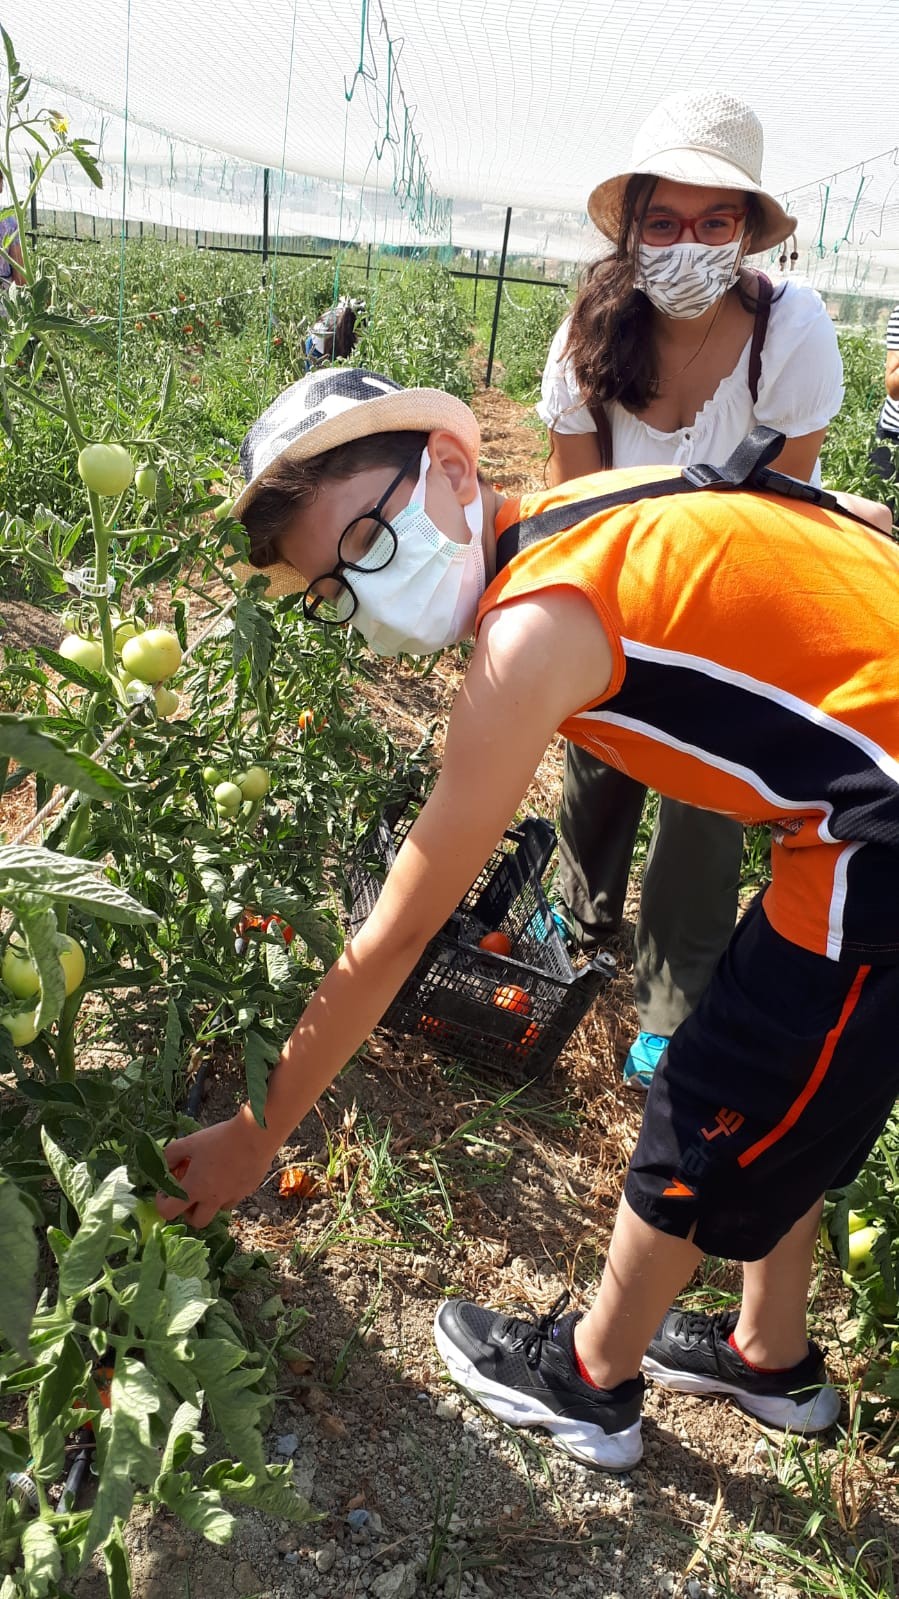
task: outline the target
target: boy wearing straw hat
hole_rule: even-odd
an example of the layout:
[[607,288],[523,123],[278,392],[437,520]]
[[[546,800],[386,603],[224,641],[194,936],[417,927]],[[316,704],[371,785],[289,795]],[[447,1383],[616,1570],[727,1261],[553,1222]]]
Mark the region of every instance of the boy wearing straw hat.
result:
[[[442,770],[366,924],[328,972],[283,1050],[269,1083],[263,1129],[245,1106],[231,1120],[174,1141],[166,1155],[188,1198],[157,1197],[161,1214],[201,1225],[257,1187],[278,1149],[378,1021],[425,946],[456,906],[519,804],[544,750],[557,731],[673,796],[773,827],[773,884],[742,920],[699,1008],[678,1028],[651,1087],[598,1295],[585,1316],[558,1305],[536,1321],[453,1300],[438,1308],[434,1337],[451,1373],[499,1418],[543,1428],[577,1460],[622,1471],[639,1461],[643,1371],[675,1390],[729,1396],[766,1422],[814,1433],[833,1423],[840,1404],[806,1331],[806,1290],[824,1191],[854,1177],[887,1118],[899,1081],[894,1035],[899,985],[899,550],[881,533],[882,511],[858,500],[841,512],[832,496],[785,478],[754,488],[781,439],[754,439],[721,471],[634,468],[595,476],[514,502],[478,481],[478,424],[464,403],[436,390],[405,390],[376,374],[342,369],[309,375],[279,397],[250,432],[240,453],[248,485],[235,507],[273,594],[298,593],[309,621],[357,627],[378,654],[427,653],[476,633],[477,642],[451,717]],[[711,1319],[666,1310],[705,1252],[746,1262],[740,1313]]]

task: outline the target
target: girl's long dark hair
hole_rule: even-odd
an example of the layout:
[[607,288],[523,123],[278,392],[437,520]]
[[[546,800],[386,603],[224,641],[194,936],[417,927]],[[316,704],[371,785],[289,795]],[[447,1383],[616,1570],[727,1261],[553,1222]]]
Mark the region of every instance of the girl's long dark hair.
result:
[[[582,399],[596,422],[599,448],[604,469],[612,466],[612,439],[604,404],[616,400],[639,414],[658,394],[659,385],[651,303],[634,285],[637,243],[642,222],[659,179],[652,175],[634,174],[625,189],[615,253],[597,260],[588,268],[574,305],[563,359],[570,360]],[[746,233],[758,232],[762,217],[761,207],[753,194],[746,194]],[[754,313],[758,304],[742,275],[735,289],[743,306]]]

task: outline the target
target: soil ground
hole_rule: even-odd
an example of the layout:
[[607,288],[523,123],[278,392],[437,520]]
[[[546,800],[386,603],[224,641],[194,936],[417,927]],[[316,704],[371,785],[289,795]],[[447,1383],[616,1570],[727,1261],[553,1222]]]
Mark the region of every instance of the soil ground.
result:
[[[254,1513],[241,1513],[234,1542],[219,1551],[162,1516],[138,1512],[128,1530],[136,1599],[219,1599],[224,1596],[408,1599],[431,1594],[489,1599],[653,1599],[657,1596],[891,1594],[890,1551],[899,1551],[896,1481],[883,1454],[827,1442],[805,1447],[771,1436],[734,1408],[649,1390],[645,1411],[646,1459],[623,1478],[581,1469],[536,1436],[500,1428],[449,1385],[432,1344],[433,1310],[446,1293],[545,1310],[564,1289],[586,1305],[602,1268],[623,1175],[643,1106],[621,1083],[621,1063],[635,1027],[625,935],[616,949],[619,972],[565,1049],[550,1079],[510,1111],[495,1107],[505,1082],[475,1083],[419,1043],[376,1034],[281,1153],[283,1166],[302,1163],[319,1185],[307,1200],[278,1197],[276,1173],[234,1213],[233,1228],[242,1246],[277,1251],[271,1290],[309,1313],[300,1337],[309,1359],[285,1374],[269,1439],[271,1459],[288,1458],[319,1520],[297,1530]],[[540,438],[522,407],[495,389],[478,395],[486,468],[515,493],[541,485]],[[459,673],[448,657],[426,678],[395,668],[366,692],[410,747],[436,721],[438,751]],[[836,1271],[826,1267],[813,1299],[812,1320],[838,1382],[852,1376],[852,1362],[841,1355],[848,1306]],[[553,816],[561,777],[561,745],[548,751],[528,800],[534,810]],[[738,1279],[733,1268],[710,1263],[692,1288],[702,1306],[726,1307]],[[240,1094],[239,1081],[213,1075],[202,1114],[209,1121],[230,1113]],[[825,1549],[859,1574],[853,1588],[838,1588]],[[81,1581],[77,1599],[98,1599],[106,1584],[97,1572]],[[823,1517],[810,1536],[802,1536],[813,1498]],[[452,1135],[474,1117],[481,1121],[465,1138]]]

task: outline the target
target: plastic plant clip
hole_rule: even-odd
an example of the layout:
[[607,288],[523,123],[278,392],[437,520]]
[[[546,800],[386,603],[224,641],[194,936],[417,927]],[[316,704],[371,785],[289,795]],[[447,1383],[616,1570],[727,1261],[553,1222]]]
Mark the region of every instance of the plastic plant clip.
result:
[[103,584],[98,582],[96,568],[92,566],[86,566],[75,570],[67,570],[62,573],[63,581],[80,594],[93,598],[111,598],[116,589],[116,579],[109,575]]

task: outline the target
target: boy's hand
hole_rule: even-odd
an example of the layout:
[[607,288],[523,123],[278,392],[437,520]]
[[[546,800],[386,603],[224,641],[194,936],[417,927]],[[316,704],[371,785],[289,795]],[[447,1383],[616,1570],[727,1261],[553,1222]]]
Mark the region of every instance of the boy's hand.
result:
[[190,1197],[185,1201],[157,1192],[156,1207],[167,1222],[181,1217],[195,1227],[204,1228],[220,1209],[232,1207],[258,1187],[266,1175],[277,1148],[270,1133],[258,1126],[249,1107],[245,1106],[231,1119],[169,1143],[164,1153],[170,1171]]

